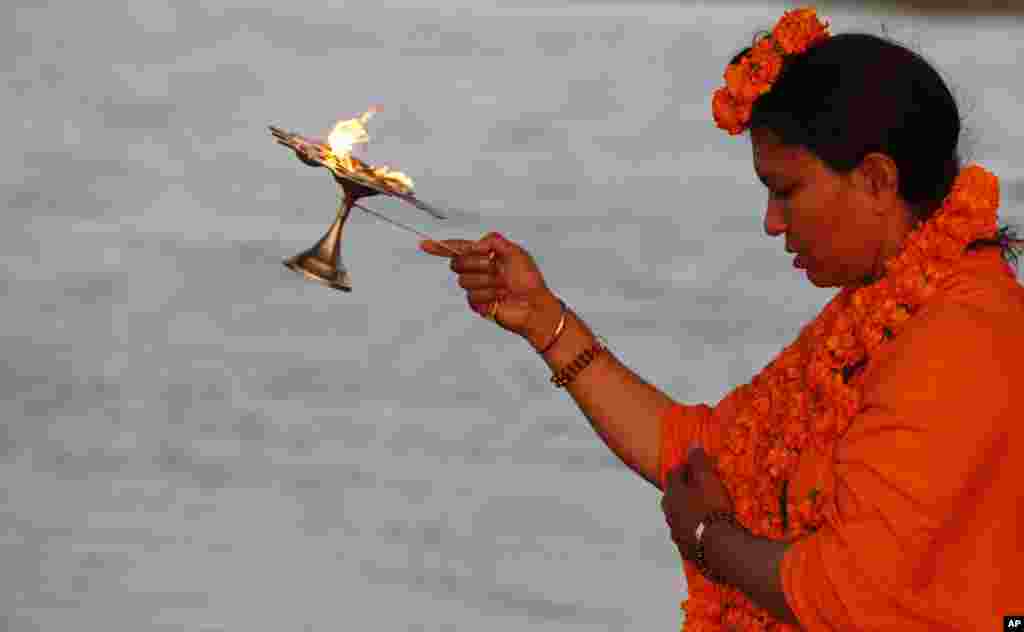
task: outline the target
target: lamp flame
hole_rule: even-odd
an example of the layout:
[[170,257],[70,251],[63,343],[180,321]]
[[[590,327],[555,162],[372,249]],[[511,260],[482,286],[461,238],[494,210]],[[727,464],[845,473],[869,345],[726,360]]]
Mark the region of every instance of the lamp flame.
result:
[[333,153],[340,159],[350,155],[355,145],[368,143],[369,136],[365,126],[373,115],[381,109],[377,106],[373,106],[358,118],[339,121],[328,136],[327,142]]
[[368,143],[369,137],[366,126],[370,118],[382,109],[378,106],[373,106],[358,118],[339,121],[328,136],[327,144],[334,159],[346,170],[377,181],[386,186],[403,193],[410,193],[414,186],[411,178],[402,172],[390,169],[387,165],[372,166],[351,155],[355,145]]

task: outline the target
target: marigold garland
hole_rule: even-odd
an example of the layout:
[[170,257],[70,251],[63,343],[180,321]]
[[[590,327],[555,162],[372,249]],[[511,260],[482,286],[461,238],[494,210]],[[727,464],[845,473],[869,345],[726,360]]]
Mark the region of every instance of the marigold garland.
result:
[[[975,164],[960,171],[941,208],[926,222],[919,222],[905,239],[900,254],[885,262],[885,275],[864,285],[844,287],[800,333],[796,341],[782,350],[749,384],[740,386],[738,412],[725,437],[723,451],[718,455],[716,470],[731,496],[738,521],[754,535],[778,540],[803,538],[836,519],[835,499],[826,490],[814,489],[802,499],[787,495],[788,482],[795,473],[801,453],[810,448],[828,454],[861,409],[862,395],[859,373],[882,344],[899,336],[911,319],[961,263],[970,241],[997,236],[998,177]],[[812,8],[786,12],[768,38],[761,39],[743,59],[725,70],[726,87],[714,92],[713,111],[717,125],[734,135],[746,129],[752,104],[780,74],[784,55],[801,53],[829,35]],[[685,632],[715,632],[726,630],[796,631],[796,627],[781,623],[734,588],[709,582],[690,562],[684,562],[689,597],[682,604]]]
[[830,37],[829,23],[818,21],[815,8],[804,8],[785,12],[769,35],[757,41],[738,63],[728,65],[724,74],[726,86],[715,91],[712,100],[712,112],[717,125],[733,135],[744,132],[750,119],[752,106],[758,97],[769,91],[781,72],[786,57],[802,53],[815,44]]

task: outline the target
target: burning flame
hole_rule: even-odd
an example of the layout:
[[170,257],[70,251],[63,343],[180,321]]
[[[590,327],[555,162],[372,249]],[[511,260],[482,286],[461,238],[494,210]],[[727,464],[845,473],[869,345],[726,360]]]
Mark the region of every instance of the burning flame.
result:
[[382,108],[373,106],[358,118],[339,121],[328,136],[327,143],[335,158],[341,166],[349,171],[357,173],[362,176],[381,181],[385,185],[405,193],[411,192],[413,186],[413,180],[403,173],[392,170],[386,166],[375,167],[367,164],[351,155],[355,145],[368,143],[369,137],[366,126],[370,118]]
[[381,108],[374,106],[362,114],[359,118],[339,121],[328,136],[328,144],[333,152],[339,157],[350,155],[356,144],[366,144],[369,140],[369,136],[365,126],[369,119]]

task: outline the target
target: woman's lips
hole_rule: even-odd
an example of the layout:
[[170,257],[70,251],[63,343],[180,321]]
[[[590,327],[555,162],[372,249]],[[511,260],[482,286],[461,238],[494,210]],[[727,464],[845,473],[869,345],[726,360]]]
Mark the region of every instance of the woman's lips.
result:
[[798,254],[794,259],[793,264],[795,268],[799,268],[801,269],[806,268],[806,259],[803,254]]

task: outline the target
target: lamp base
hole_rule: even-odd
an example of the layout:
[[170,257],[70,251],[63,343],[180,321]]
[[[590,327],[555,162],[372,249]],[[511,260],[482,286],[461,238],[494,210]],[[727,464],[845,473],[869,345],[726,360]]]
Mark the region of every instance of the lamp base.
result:
[[303,253],[283,262],[285,266],[303,275],[306,279],[318,282],[329,287],[346,292],[352,292],[351,278],[340,262],[338,268],[316,257],[316,253]]

